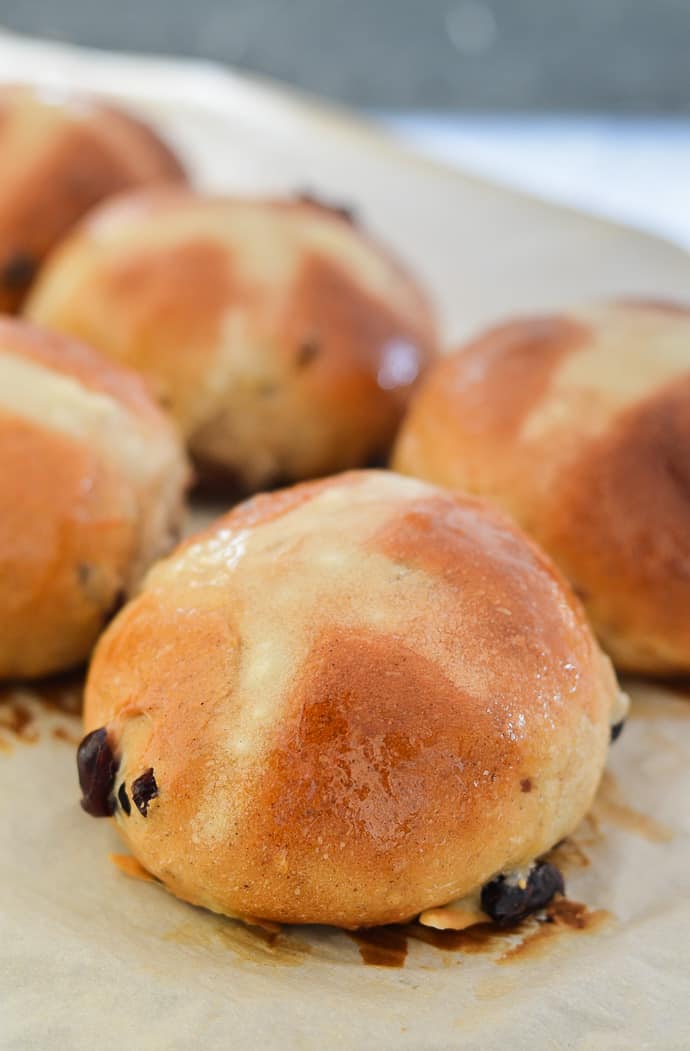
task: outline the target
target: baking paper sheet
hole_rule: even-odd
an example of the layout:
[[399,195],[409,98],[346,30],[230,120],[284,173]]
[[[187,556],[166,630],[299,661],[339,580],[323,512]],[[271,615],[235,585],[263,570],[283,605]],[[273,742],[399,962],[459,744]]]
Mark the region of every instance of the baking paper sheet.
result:
[[[77,683],[66,681],[34,691],[5,689],[0,700],[0,1048],[272,1048],[549,1049],[688,1049],[690,1045],[690,705],[681,689],[632,682],[633,707],[630,722],[614,748],[594,812],[558,852],[570,899],[587,905],[550,925],[530,921],[511,934],[470,937],[452,951],[410,939],[404,967],[365,966],[358,943],[342,932],[313,929],[286,930],[274,939],[174,900],[157,885],[126,877],[109,857],[124,851],[109,823],[92,821],[79,809],[73,748],[80,734]],[[355,205],[365,222],[394,244],[426,280],[439,305],[449,338],[516,310],[545,309],[585,298],[618,293],[689,297],[690,261],[680,250],[661,241],[532,200],[417,160],[344,117],[331,115],[275,90],[210,67],[91,54],[0,36],[0,79],[36,79],[53,89],[70,86],[106,92],[159,124],[186,156],[199,182],[208,187],[258,192],[307,188]]]

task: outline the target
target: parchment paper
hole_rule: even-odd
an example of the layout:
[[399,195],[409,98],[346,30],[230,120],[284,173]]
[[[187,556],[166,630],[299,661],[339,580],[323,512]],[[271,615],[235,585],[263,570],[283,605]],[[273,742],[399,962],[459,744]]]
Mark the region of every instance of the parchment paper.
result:
[[[296,929],[271,939],[177,901],[156,885],[125,877],[108,856],[124,850],[107,822],[93,822],[79,810],[74,755],[80,720],[63,709],[79,702],[75,685],[54,683],[36,692],[6,690],[0,699],[0,1047],[4,1048],[344,1048],[477,1049],[686,1049],[690,1047],[690,704],[679,689],[632,683],[633,716],[615,747],[593,814],[559,852],[569,899],[586,903],[579,930],[562,921],[542,925],[532,920],[515,933],[475,939],[450,952],[411,939],[403,968],[365,967],[355,941],[336,930]],[[0,79],[33,79],[52,87],[73,86],[110,93],[157,122],[187,157],[199,181],[208,187],[257,191],[307,188],[355,205],[366,222],[398,247],[427,282],[437,299],[449,337],[515,310],[542,309],[595,295],[627,293],[689,297],[690,261],[681,250],[652,238],[502,190],[417,160],[347,118],[320,111],[275,89],[207,66],[97,55],[0,36]]]

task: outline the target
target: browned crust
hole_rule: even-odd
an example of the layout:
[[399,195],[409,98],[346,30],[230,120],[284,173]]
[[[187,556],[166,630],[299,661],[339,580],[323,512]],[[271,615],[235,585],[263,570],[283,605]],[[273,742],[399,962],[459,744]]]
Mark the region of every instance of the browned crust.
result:
[[[483,501],[463,493],[439,493],[410,501],[373,540],[372,548],[383,553],[395,563],[424,573],[457,596],[458,605],[466,605],[472,612],[472,638],[463,644],[493,678],[495,688],[515,699],[521,712],[538,703],[533,681],[514,682],[512,665],[525,658],[527,649],[548,651],[552,664],[548,674],[565,677],[560,686],[566,688],[568,664],[577,659],[587,666],[593,645],[583,607],[569,587],[563,575],[539,547],[516,527],[506,516]],[[578,699],[591,719],[597,720],[596,704],[590,707],[584,694]],[[501,650],[505,664],[489,659],[493,651]],[[521,611],[519,617],[505,615],[505,609]]]
[[0,677],[45,675],[83,662],[122,592],[135,538],[131,523],[122,517],[124,483],[81,443],[6,413],[0,413],[0,624]]
[[[482,426],[504,439],[518,430],[533,407],[538,404],[548,390],[551,380],[564,358],[587,342],[591,334],[587,326],[569,317],[555,315],[550,317],[526,319],[510,322],[489,330],[460,351],[457,361],[451,356],[439,364],[436,390],[446,390],[450,398],[462,391],[462,411],[465,424],[472,431],[475,413]],[[485,391],[491,391],[491,399],[485,399]]]
[[532,411],[548,398],[553,379],[566,358],[586,345],[591,333],[586,325],[565,315],[512,321],[491,329],[455,352],[439,360],[428,373],[414,397],[397,439],[392,459],[393,469],[442,485],[460,488],[492,500],[516,516],[523,528],[531,529],[530,507],[522,499],[523,489],[544,473],[546,463],[535,463],[532,450],[525,450],[517,440],[520,430]]
[[440,359],[427,375],[413,401],[398,440],[393,461],[396,469],[445,484],[453,484],[455,469],[459,480],[465,480],[475,461],[478,465],[489,455],[500,455],[499,451],[517,433],[532,409],[547,395],[551,381],[564,358],[586,343],[590,334],[586,326],[564,315],[512,321],[491,329],[465,346]]
[[[315,411],[330,423],[330,450],[323,447],[313,458],[313,474],[366,464],[372,456],[387,454],[416,382],[436,356],[436,335],[428,314],[421,310],[411,322],[381,297],[371,293],[353,273],[335,261],[315,252],[305,257],[284,311],[276,321],[276,331],[281,333],[281,349],[293,371],[290,382],[295,384],[304,412]],[[387,356],[395,346],[403,346],[417,364],[413,375],[390,389],[383,389],[379,378]]]
[[606,435],[581,447],[577,457],[552,490],[542,516],[541,540],[557,559],[587,603],[607,647],[621,666],[633,671],[667,672],[690,671],[690,374],[650,396],[617,417]]
[[381,388],[378,377],[386,352],[393,343],[406,343],[414,350],[418,369],[413,379],[403,380],[386,395],[393,401],[395,411],[401,412],[417,379],[437,355],[436,332],[429,313],[422,309],[407,318],[381,296],[371,292],[343,265],[314,251],[304,257],[287,308],[278,323],[286,331],[286,346],[300,352],[311,339],[314,347],[314,367],[304,371],[304,376],[316,386],[326,388],[332,396],[345,383],[344,397],[349,394],[347,382],[356,382],[353,397],[381,400]]
[[[405,919],[398,898],[406,884],[422,883],[421,870],[435,861],[446,879],[453,876],[440,844],[470,838],[475,849],[475,821],[489,828],[500,810],[518,799],[519,787],[514,771],[528,764],[519,747],[497,734],[496,715],[488,712],[484,699],[454,686],[437,666],[407,644],[383,635],[337,631],[320,635],[290,702],[291,713],[264,768],[255,804],[250,810],[244,848],[255,874],[248,891],[257,914],[298,922],[306,916],[346,924]],[[374,887],[376,870],[392,892],[388,915],[382,912],[381,887]],[[483,741],[494,743],[489,760]],[[284,855],[288,862],[281,874],[279,861]],[[410,890],[402,909],[410,911]],[[471,792],[474,782],[486,787]]]
[[[80,322],[72,326],[82,338],[107,352],[114,350],[120,362],[135,369],[144,376],[160,404],[176,418],[186,432],[194,423],[195,407],[214,362],[215,350],[222,337],[223,313],[242,297],[243,292],[233,273],[232,260],[213,240],[200,238],[158,250],[142,250],[100,274],[94,273],[91,308],[80,313]],[[104,345],[103,323],[111,318],[108,343]]]

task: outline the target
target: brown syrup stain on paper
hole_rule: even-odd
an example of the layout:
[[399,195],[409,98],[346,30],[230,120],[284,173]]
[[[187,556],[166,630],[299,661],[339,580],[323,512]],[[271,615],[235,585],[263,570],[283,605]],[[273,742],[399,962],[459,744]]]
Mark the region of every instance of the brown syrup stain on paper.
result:
[[386,926],[345,932],[358,946],[363,963],[373,966],[399,968],[404,966],[408,951],[408,940],[405,926]]
[[[464,955],[484,954],[494,956],[496,964],[505,964],[536,956],[548,951],[549,945],[556,939],[574,933],[594,932],[613,919],[612,915],[604,910],[591,910],[585,905],[562,897],[554,900],[539,918],[533,917],[516,926],[502,929],[490,923],[477,924],[462,931],[444,931],[426,927],[416,923],[348,932],[344,932],[358,945],[363,963],[371,966],[400,968],[405,965],[410,940],[420,941],[444,952],[454,952]],[[520,937],[518,943],[513,942],[516,935]]]
[[84,677],[82,673],[69,673],[48,679],[38,685],[32,693],[43,706],[50,710],[71,716],[81,716],[84,686]]
[[56,740],[62,741],[76,748],[81,743],[82,735],[70,732],[68,729],[63,726],[57,726],[52,729],[52,737]]
[[10,694],[0,697],[0,735],[1,747],[3,751],[11,751],[11,740],[27,744],[34,744],[38,739],[38,732],[33,723],[33,713],[27,705]]
[[[461,931],[439,930],[414,923],[340,932],[356,942],[363,963],[368,966],[402,968],[406,963],[410,941],[422,942],[442,952],[453,952],[465,955],[491,954],[499,965],[540,955],[555,938],[570,932],[580,933],[597,930],[613,917],[604,910],[590,910],[586,905],[560,897],[553,901],[539,917],[532,917],[517,926],[502,929],[491,923],[479,923]],[[172,930],[165,936],[166,940],[195,949],[212,950],[222,947],[229,948],[244,961],[287,965],[299,964],[311,953],[311,945],[295,936],[292,928],[273,923],[232,920],[201,913],[203,920],[196,916]],[[130,878],[160,884],[132,855],[110,854],[109,859],[119,871]],[[513,940],[517,934],[521,938],[516,944]]]
[[53,738],[75,746],[80,742],[79,728],[73,725],[73,719],[81,714],[83,687],[83,676],[72,674],[53,678],[32,686],[21,684],[3,689],[0,693],[0,752],[11,753],[15,744],[35,744],[40,738],[40,729],[43,713],[47,711],[64,717],[68,720],[50,728],[50,733]]
[[300,965],[311,952],[311,946],[284,929],[275,931],[256,926],[249,926],[242,922],[208,915],[202,923],[197,916],[170,931],[165,937],[166,941],[191,948],[204,950],[231,949],[235,955],[245,962],[289,966]]
[[497,927],[489,923],[480,923],[460,931],[442,930],[424,926],[418,923],[411,923],[406,928],[407,934],[410,939],[431,945],[442,952],[462,951],[466,954],[484,953],[491,950],[494,946],[503,944],[505,936]]
[[595,931],[614,920],[612,914],[602,909],[591,910],[586,905],[563,898],[558,898],[547,908],[545,917],[529,924],[523,938],[500,955],[496,962],[501,965],[528,958],[534,958],[547,953],[554,938],[559,938],[568,932],[582,933]]
[[[490,923],[478,924],[461,931],[441,931],[414,923],[342,932],[357,944],[363,963],[369,966],[399,968],[405,967],[410,941],[422,942],[442,952],[491,955],[497,964],[504,965],[547,955],[557,939],[596,931],[615,920],[611,913],[560,897],[554,900],[543,913],[511,928],[501,929]],[[291,928],[281,928],[277,924],[253,925],[215,918],[211,923],[190,921],[170,932],[166,940],[198,948],[213,949],[224,945],[246,961],[295,965],[312,951],[308,944],[295,938]],[[637,811],[623,802],[613,776],[606,772],[593,809],[575,832],[553,848],[547,858],[565,870],[590,866],[590,859],[584,848],[594,846],[605,837],[601,823],[613,824],[652,842],[662,843],[671,838],[670,830],[650,816]],[[127,875],[148,881],[156,881],[134,858],[111,854],[111,860]]]
[[[311,947],[305,942],[296,938],[279,925],[262,921],[238,921],[195,910],[189,920],[165,934],[165,940],[194,949],[209,950],[229,948],[244,961],[290,965],[300,963],[311,951]],[[126,854],[110,853],[109,860],[123,875],[137,880],[162,886],[161,882],[143,867],[135,857]]]

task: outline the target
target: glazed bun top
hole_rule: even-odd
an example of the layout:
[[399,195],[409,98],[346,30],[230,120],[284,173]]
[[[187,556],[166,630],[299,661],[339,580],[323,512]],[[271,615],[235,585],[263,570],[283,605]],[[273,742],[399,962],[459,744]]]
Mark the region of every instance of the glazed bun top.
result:
[[[385,472],[355,472],[256,498],[241,505],[152,569],[139,596],[123,610],[98,644],[87,686],[84,727],[105,734],[118,768],[109,786],[119,830],[144,866],[182,898],[234,916],[355,926],[400,921],[477,889],[498,872],[530,862],[574,828],[590,804],[604,764],[618,693],[610,665],[597,648],[580,607],[545,557],[500,514],[478,501]],[[141,808],[142,776],[151,790]]]
[[623,669],[656,672],[690,672],[690,312],[678,305],[633,300],[578,308],[558,316],[521,319],[493,328],[437,365],[420,390],[400,434],[393,461],[397,470],[486,497],[510,513],[555,559],[580,594],[606,647]]
[[365,464],[387,452],[416,381],[436,352],[436,326],[427,300],[407,272],[343,213],[306,198],[271,200],[205,197],[188,192],[154,191],[128,195],[99,209],[55,252],[28,304],[28,315],[49,326],[76,335],[111,356],[141,371],[177,420],[201,468],[229,471],[246,491]]
[[151,183],[184,181],[184,174],[176,157],[145,124],[108,105],[88,98],[24,86],[0,86],[0,292],[0,311],[16,311],[46,253],[91,206],[117,191]]

